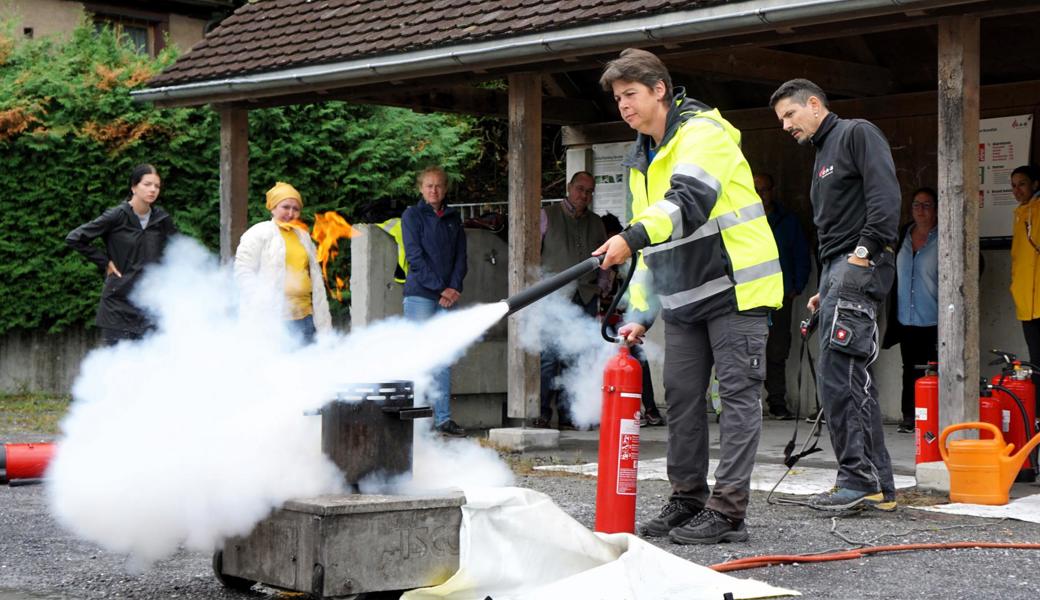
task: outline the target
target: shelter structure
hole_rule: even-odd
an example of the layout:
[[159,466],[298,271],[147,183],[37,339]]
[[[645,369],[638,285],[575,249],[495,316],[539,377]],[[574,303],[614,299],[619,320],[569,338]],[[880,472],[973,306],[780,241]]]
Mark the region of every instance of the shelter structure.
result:
[[[244,5],[135,96],[163,106],[210,105],[221,114],[221,254],[230,256],[247,225],[248,111],[259,107],[338,100],[409,107],[421,111],[454,111],[509,119],[509,291],[515,292],[532,284],[529,266],[539,262],[540,154],[542,123],[565,124],[565,143],[577,146],[633,137],[618,120],[613,101],[596,83],[603,64],[627,46],[643,47],[659,54],[691,95],[719,107],[745,135],[744,147],[753,167],[772,171],[788,204],[805,217],[812,152],[799,152],[780,130],[766,99],[779,83],[794,77],[811,78],[831,94],[836,113],[879,121],[892,143],[904,191],[926,183],[937,184],[940,198],[940,379],[942,424],[970,420],[977,412],[979,313],[978,144],[980,115],[1035,114],[1040,103],[1040,61],[1035,60],[1034,26],[1040,7],[1034,0],[596,0],[580,3],[566,0],[264,0]],[[509,323],[508,416],[523,419],[538,411],[537,360],[515,344],[516,323]],[[505,80],[506,91],[480,83]]]

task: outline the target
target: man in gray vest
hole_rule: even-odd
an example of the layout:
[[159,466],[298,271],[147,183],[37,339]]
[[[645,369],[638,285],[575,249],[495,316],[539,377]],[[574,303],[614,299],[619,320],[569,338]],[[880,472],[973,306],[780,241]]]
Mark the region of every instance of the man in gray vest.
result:
[[[591,174],[583,170],[574,174],[569,183],[565,199],[542,210],[541,219],[542,247],[542,267],[546,274],[558,273],[575,264],[587,259],[593,251],[606,240],[605,228],[600,216],[589,210],[595,183]],[[552,348],[543,348],[541,355],[541,416],[533,422],[535,427],[549,428],[552,415],[552,397],[557,395],[558,428],[563,429],[573,429],[568,399],[556,380],[561,371],[566,365]],[[580,306],[583,312],[592,318],[596,316],[601,289],[602,271],[598,270],[578,280],[571,301]]]

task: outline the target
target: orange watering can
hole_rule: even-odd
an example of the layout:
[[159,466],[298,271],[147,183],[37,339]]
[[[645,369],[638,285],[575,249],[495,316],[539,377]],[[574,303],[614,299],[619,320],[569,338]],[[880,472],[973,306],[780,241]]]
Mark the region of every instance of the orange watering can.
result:
[[[1040,434],[1035,436],[1013,455],[1014,444],[1006,444],[1000,430],[992,424],[981,422],[971,422],[952,425],[943,430],[939,439],[939,450],[950,474],[950,500],[956,502],[990,505],[1001,505],[1009,503],[1009,491],[1022,464],[1032,449],[1040,443]],[[947,448],[946,439],[952,432],[967,429],[981,429],[993,434],[993,439],[975,439],[953,440]]]

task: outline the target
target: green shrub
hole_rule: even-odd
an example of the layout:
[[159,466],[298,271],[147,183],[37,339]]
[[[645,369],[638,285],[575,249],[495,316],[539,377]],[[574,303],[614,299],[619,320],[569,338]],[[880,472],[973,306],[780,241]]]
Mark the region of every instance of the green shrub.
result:
[[[179,229],[216,251],[219,244],[219,116],[209,108],[162,109],[132,100],[130,94],[177,57],[171,49],[156,58],[143,57],[109,31],[98,34],[86,20],[64,41],[40,39],[15,41],[13,22],[0,23],[0,238],[0,334],[13,329],[46,329],[54,333],[72,325],[92,322],[101,286],[95,267],[64,246],[64,235],[126,197],[129,173],[138,162],[154,163],[163,178],[162,206],[172,214]],[[463,173],[477,164],[481,142],[470,118],[446,115],[420,115],[406,110],[329,102],[258,110],[250,112],[250,224],[270,217],[263,206],[263,194],[277,179],[293,183],[305,198],[304,218],[310,220],[315,211],[336,210],[350,222],[365,209],[390,199],[412,199],[414,172],[429,163],[440,162],[452,173]],[[345,275],[349,244],[345,243],[332,272]]]

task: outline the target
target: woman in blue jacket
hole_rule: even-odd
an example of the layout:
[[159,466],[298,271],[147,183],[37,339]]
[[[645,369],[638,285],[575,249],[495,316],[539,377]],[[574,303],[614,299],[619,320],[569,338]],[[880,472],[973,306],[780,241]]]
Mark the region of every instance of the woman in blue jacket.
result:
[[[453,308],[460,298],[467,269],[466,240],[459,212],[445,203],[448,183],[446,172],[441,167],[428,167],[418,174],[417,183],[422,198],[417,204],[408,208],[402,216],[402,234],[406,257],[409,267],[404,287],[403,309],[406,318],[418,321],[429,319],[439,312]],[[445,368],[433,373],[433,384],[429,396],[433,402],[435,429],[445,435],[460,437],[465,435],[465,430],[451,419],[450,404],[450,368]]]

